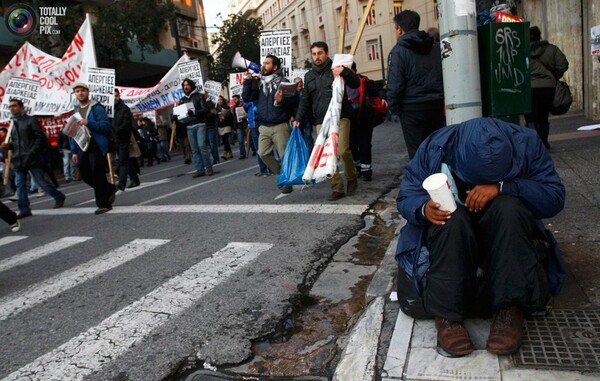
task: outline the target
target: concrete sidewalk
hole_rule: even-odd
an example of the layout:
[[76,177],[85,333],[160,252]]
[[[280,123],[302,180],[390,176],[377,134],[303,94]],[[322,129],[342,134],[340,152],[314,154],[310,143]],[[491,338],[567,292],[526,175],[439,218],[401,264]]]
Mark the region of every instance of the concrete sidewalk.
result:
[[[382,340],[382,326],[387,318],[385,304],[396,303],[387,299],[395,273],[390,273],[390,257],[394,256],[396,240],[392,241],[381,269],[378,290],[371,293],[372,300],[348,339],[348,344],[337,367],[334,379],[342,381],[391,380],[463,381],[468,380],[500,381],[513,380],[600,380],[600,249],[600,178],[598,169],[600,161],[600,130],[585,132],[577,131],[577,127],[600,123],[585,119],[581,112],[551,118],[550,152],[567,190],[566,208],[556,217],[543,221],[554,234],[562,250],[568,274],[563,290],[552,302],[552,308],[546,317],[528,320],[523,345],[518,353],[508,356],[493,355],[484,350],[491,320],[468,320],[466,324],[477,350],[472,354],[461,358],[445,358],[436,352],[436,331],[433,320],[415,320],[400,312],[392,317],[396,319],[391,340]],[[385,359],[383,366],[377,366],[376,356],[378,349]]]

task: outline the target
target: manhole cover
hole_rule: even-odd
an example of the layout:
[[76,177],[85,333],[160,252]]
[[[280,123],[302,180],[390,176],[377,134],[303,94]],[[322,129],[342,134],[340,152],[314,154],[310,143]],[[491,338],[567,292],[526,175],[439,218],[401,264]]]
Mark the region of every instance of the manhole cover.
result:
[[531,367],[544,367],[581,370],[588,369],[598,369],[600,365],[600,310],[554,310],[544,318],[527,321],[527,327],[524,337],[523,344],[519,352],[513,356],[516,364],[520,366]]

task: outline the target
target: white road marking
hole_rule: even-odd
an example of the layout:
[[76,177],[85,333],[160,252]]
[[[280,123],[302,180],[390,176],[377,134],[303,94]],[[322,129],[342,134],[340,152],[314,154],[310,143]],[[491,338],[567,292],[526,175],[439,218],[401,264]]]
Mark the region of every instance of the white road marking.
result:
[[[135,191],[153,186],[167,183],[171,181],[171,178],[165,178],[160,180],[151,182],[143,182],[138,186],[134,188],[130,188],[126,189],[126,192],[129,193]],[[95,198],[77,204],[74,206],[80,206],[94,202],[95,202]]]
[[107,271],[117,267],[157,247],[167,243],[170,240],[150,239],[137,239],[131,242],[103,255],[43,281],[33,285],[22,291],[17,292],[0,299],[0,321],[5,320],[25,310],[43,302],[52,297]]
[[226,247],[190,268],[180,275],[171,279],[158,288],[127,307],[109,317],[99,324],[9,375],[2,381],[41,380],[45,381],[80,380],[125,353],[140,342],[155,329],[164,324],[195,304],[203,296],[236,272],[253,261],[263,252],[270,249],[273,245],[265,243],[229,243]]
[[0,246],[6,245],[27,238],[27,236],[19,236],[16,235],[12,236],[8,236],[0,238]]
[[74,236],[70,237],[65,237],[39,247],[32,249],[13,257],[0,261],[0,272],[25,264],[56,252],[69,247],[86,241],[92,239],[92,237],[85,237]]
[[[118,206],[113,208],[107,215],[112,214],[141,214],[164,213],[208,213],[212,214],[225,213],[256,214],[280,214],[284,213],[297,214],[339,214],[360,215],[370,208],[368,204],[285,204],[281,205],[275,204],[203,204],[195,204],[193,205],[163,205],[131,206]],[[93,214],[94,208],[63,208],[59,209],[51,209],[35,210],[36,215],[59,215],[82,214]]]

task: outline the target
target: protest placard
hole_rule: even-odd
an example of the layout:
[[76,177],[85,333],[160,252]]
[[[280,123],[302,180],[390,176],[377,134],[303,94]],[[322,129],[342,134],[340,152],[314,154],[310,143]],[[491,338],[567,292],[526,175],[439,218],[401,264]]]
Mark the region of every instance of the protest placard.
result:
[[591,28],[591,54],[594,56],[600,56],[600,25]]
[[245,73],[230,73],[229,82],[229,96],[231,99],[234,95],[238,95],[242,96],[243,88],[243,83],[245,79]]
[[68,118],[62,131],[66,136],[73,138],[76,143],[84,153],[88,149],[91,139],[91,134],[89,130],[85,125],[79,124],[79,121],[83,119],[79,112],[76,112]]
[[301,78],[304,82],[304,78],[305,74],[309,71],[309,69],[305,69],[295,68],[291,70],[290,81],[294,81],[297,78]]
[[207,93],[210,99],[216,104],[219,96],[221,94],[222,88],[222,84],[219,82],[209,80],[204,83],[204,89]]
[[187,62],[181,62],[177,64],[180,80],[189,79],[193,80],[196,85],[197,91],[202,92],[204,88],[201,66],[198,60],[192,60]]
[[101,104],[105,107],[108,117],[110,118],[114,117],[114,99],[115,77],[115,69],[103,68],[88,68],[87,79],[85,82],[89,85],[90,98]]
[[36,101],[40,88],[40,81],[18,77],[10,77],[1,105],[1,111],[0,120],[9,120],[11,115],[9,108],[9,100],[15,98],[21,100],[23,103],[25,112],[30,115],[34,114],[36,107]]
[[278,30],[265,30],[261,31],[259,39],[260,43],[260,62],[263,62],[265,57],[270,54],[278,57],[281,61],[281,68],[283,77],[290,79],[292,58],[292,46],[291,29],[280,29]]

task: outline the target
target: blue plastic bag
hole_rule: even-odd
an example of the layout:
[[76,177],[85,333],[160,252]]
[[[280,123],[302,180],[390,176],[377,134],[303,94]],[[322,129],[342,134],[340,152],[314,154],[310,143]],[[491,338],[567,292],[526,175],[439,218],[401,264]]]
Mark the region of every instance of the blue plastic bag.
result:
[[300,128],[294,127],[286,146],[284,158],[283,159],[277,184],[279,187],[287,185],[300,185],[305,184],[302,178],[309,160],[309,153],[301,132]]

